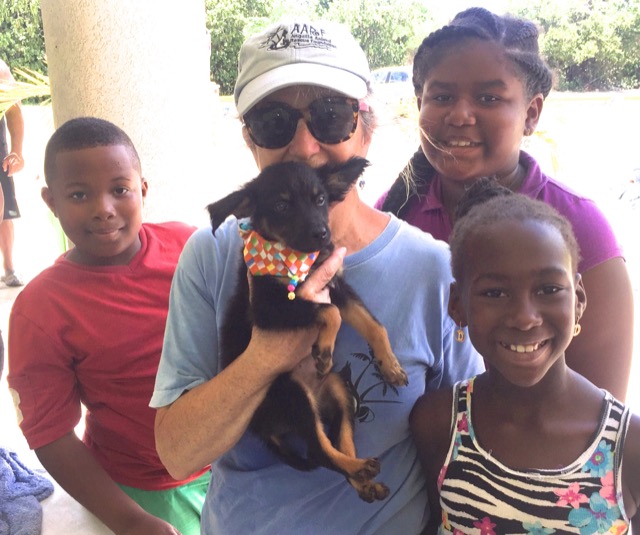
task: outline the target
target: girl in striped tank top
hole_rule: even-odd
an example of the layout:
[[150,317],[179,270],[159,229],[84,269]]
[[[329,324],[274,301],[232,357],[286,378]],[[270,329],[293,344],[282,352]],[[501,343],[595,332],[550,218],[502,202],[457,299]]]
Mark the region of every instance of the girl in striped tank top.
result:
[[503,188],[491,180],[481,180],[472,186],[461,203],[450,243],[453,278],[448,312],[460,327],[457,335],[462,340],[467,332],[474,346],[484,358],[488,371],[449,390],[434,391],[419,399],[411,415],[411,425],[427,480],[431,516],[426,534],[521,534],[542,535],[624,533],[640,533],[640,418],[611,396],[566,366],[565,349],[581,329],[579,322],[588,301],[577,268],[580,253],[570,224],[549,205]]

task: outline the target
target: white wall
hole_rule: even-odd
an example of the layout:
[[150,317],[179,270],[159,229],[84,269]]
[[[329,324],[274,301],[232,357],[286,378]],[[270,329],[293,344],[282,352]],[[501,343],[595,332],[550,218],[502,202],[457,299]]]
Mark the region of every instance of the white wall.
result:
[[215,184],[210,177],[215,124],[220,118],[218,100],[209,81],[209,42],[205,25],[204,0],[159,1],[151,0],[42,0],[41,5],[55,126],[73,117],[89,115],[110,120],[125,130],[132,139],[141,157],[143,174],[151,183],[146,205],[146,219],[153,221],[176,219],[193,222],[205,222],[203,205],[214,196]]

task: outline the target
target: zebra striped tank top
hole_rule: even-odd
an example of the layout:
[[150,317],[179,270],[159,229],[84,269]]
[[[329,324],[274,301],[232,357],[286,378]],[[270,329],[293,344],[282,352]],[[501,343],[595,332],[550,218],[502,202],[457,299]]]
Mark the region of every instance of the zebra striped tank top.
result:
[[597,435],[585,452],[571,465],[561,469],[527,470],[512,470],[493,458],[475,439],[471,416],[473,380],[455,385],[453,412],[455,424],[448,454],[438,480],[443,519],[438,534],[463,534],[498,535],[515,534],[548,535],[608,533],[622,535],[628,533],[630,522],[623,507],[621,481],[622,452],[629,419],[629,409],[605,392],[605,407]]

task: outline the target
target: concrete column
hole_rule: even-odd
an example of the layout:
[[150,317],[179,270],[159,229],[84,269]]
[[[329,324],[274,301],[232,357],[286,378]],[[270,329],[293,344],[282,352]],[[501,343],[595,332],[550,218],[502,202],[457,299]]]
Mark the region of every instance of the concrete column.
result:
[[132,139],[141,157],[143,175],[150,184],[145,210],[145,221],[181,220],[196,224],[206,224],[205,205],[216,198],[212,159],[215,126],[221,117],[218,99],[209,80],[209,42],[205,24],[204,0],[183,0],[176,2],[149,0],[41,0],[41,6],[52,96],[54,122],[56,127],[69,119],[80,116],[94,116],[110,120],[125,130]]

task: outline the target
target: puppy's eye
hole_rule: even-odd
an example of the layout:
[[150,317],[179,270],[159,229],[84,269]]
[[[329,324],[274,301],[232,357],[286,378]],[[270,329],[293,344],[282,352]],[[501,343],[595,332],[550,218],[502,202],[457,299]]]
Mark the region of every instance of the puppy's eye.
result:
[[326,200],[326,199],[325,195],[318,195],[318,196],[316,199],[316,203],[318,206],[322,206],[325,204]]
[[275,205],[274,207],[275,211],[279,213],[283,213],[287,211],[289,204],[285,201],[278,201]]

